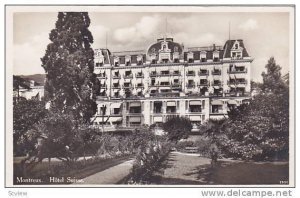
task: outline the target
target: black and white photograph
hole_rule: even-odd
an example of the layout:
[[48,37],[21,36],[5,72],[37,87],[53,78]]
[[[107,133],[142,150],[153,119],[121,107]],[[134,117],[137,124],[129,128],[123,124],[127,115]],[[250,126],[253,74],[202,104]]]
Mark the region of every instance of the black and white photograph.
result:
[[5,9],[6,15],[5,81],[6,85],[5,140],[6,169],[5,182],[8,187],[172,187],[221,187],[225,186],[254,187],[295,187],[295,153],[294,52],[294,5],[268,6],[119,6],[27,6],[7,5]]

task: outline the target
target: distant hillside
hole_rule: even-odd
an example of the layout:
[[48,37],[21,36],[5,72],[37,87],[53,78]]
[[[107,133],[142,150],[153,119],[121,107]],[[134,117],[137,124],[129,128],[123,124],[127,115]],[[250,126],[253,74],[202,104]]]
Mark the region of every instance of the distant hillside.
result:
[[39,84],[37,85],[44,85],[44,81],[46,76],[45,74],[34,74],[32,75],[20,75],[20,77],[21,77],[28,80],[33,80],[37,83]]

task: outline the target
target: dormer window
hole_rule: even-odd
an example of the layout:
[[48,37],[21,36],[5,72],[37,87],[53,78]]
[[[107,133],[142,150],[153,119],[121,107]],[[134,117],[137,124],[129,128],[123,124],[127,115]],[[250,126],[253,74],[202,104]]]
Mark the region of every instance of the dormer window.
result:
[[218,62],[219,60],[219,51],[214,51],[213,54],[213,62]]
[[194,56],[193,52],[189,52],[187,55],[188,63],[193,63],[194,61]]
[[131,61],[131,57],[130,56],[126,56],[125,59],[125,65],[128,66],[130,65]]
[[243,49],[240,45],[239,41],[235,41],[235,43],[234,43],[232,48],[231,49],[231,58],[234,59],[238,59],[242,58],[242,53]]
[[137,56],[137,65],[142,65],[143,61],[142,61],[143,59],[142,55],[138,55],[140,56]]
[[150,59],[151,59],[151,63],[154,64],[156,63],[156,54],[151,54]]
[[119,57],[115,57],[114,60],[114,66],[119,66]]
[[206,62],[206,51],[201,51],[200,54],[200,61],[202,62]]
[[235,43],[234,46],[235,49],[239,49],[239,43]]

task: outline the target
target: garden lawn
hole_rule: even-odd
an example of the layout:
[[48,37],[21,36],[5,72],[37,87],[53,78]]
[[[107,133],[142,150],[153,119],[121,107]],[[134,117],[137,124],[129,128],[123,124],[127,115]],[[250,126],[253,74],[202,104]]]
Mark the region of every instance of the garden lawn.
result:
[[248,162],[233,160],[229,160],[225,159],[219,160],[217,165],[215,168],[211,168],[210,163],[210,159],[204,157],[200,157],[196,154],[188,154],[176,152],[172,152],[162,166],[159,172],[154,175],[151,182],[155,184],[174,185],[225,185],[246,185],[269,184],[280,184],[281,181],[288,181],[288,162]]

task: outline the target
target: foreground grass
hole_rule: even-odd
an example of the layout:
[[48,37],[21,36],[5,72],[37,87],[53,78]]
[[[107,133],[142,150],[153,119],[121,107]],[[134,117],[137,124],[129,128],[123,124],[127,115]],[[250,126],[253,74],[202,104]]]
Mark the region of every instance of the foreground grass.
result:
[[289,169],[288,162],[248,162],[233,160],[219,160],[219,161],[216,167],[212,168],[210,164],[210,159],[204,157],[200,157],[196,155],[191,155],[173,152],[163,164],[159,172],[151,179],[153,184],[178,185],[248,185],[271,184],[280,184],[281,181],[288,181]]

